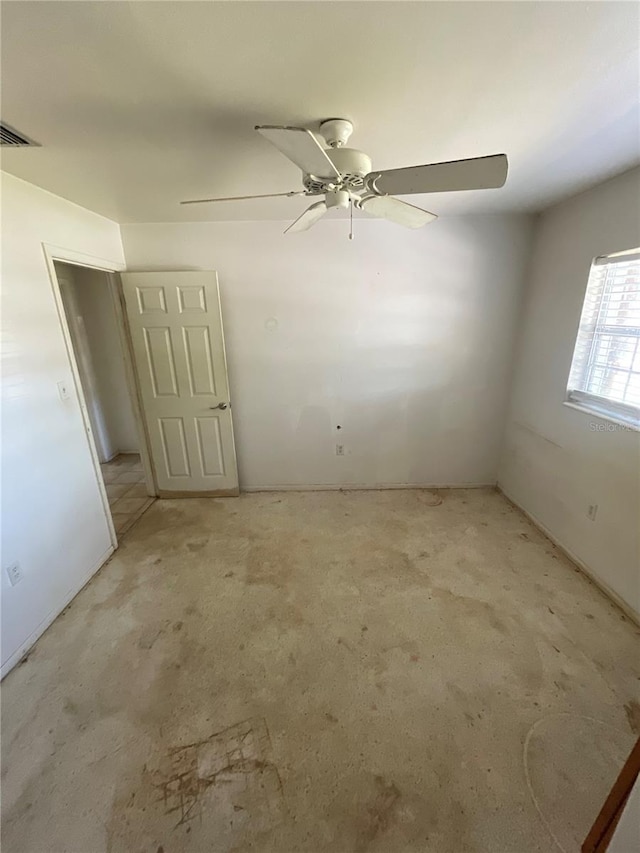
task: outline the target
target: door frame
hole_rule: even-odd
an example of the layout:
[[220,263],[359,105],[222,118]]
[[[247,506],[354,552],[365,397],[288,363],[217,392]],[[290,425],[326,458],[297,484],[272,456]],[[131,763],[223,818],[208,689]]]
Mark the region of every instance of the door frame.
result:
[[150,457],[146,427],[142,412],[141,402],[128,328],[124,311],[124,299],[119,273],[126,270],[125,264],[116,262],[46,243],[42,243],[45,260],[66,349],[70,364],[97,483],[112,543],[115,549],[118,544],[100,464],[79,369],[54,263],[58,262],[105,272],[114,308],[124,363],[127,386],[137,429],[141,444],[140,453],[148,495],[156,497],[155,475]]

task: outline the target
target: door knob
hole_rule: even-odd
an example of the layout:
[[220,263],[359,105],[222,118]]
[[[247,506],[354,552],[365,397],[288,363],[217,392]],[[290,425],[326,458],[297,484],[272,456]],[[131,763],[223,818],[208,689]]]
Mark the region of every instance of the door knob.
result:
[[218,405],[210,407],[210,409],[215,410],[226,410],[227,408],[227,403],[222,402],[218,404]]

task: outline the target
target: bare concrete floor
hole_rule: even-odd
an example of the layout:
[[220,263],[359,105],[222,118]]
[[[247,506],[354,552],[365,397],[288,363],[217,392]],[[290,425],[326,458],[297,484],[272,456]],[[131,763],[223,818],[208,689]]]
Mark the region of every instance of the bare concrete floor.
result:
[[6,678],[3,699],[3,852],[8,853],[178,853],[182,851],[277,851],[283,853],[434,851],[576,851],[640,728],[640,632],[500,495],[487,489],[446,492],[402,491],[253,494],[238,499],[157,501],[124,538],[120,550],[41,639],[26,661]]

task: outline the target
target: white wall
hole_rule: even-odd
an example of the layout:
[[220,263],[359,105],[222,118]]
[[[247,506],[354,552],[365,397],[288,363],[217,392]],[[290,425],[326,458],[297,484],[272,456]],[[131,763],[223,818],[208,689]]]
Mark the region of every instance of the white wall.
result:
[[[123,253],[117,224],[2,172],[2,442],[2,672],[7,670],[82,586],[110,551],[110,538],[93,468],[43,251],[42,242],[122,263]],[[5,569],[18,560],[25,577],[16,587],[10,587]],[[70,400],[60,401],[56,382],[67,381],[72,393]]]
[[[547,211],[539,221],[522,325],[519,335],[519,350],[499,481],[505,492],[527,511],[588,569],[597,579],[636,612],[640,613],[640,434],[620,428],[602,431],[597,428],[608,423],[598,417],[563,406],[572,355],[591,262],[594,257],[640,245],[640,168],[606,182]],[[599,504],[595,523],[587,518],[588,504]]]
[[[125,225],[121,228],[128,270],[209,268],[219,272],[237,447],[242,488],[300,485],[482,484],[496,481],[523,273],[530,247],[531,218],[522,216],[471,216],[442,219],[420,231],[409,231],[389,223],[358,219],[355,240],[349,242],[347,221],[325,219],[308,233],[283,236],[283,222],[256,222]],[[345,445],[345,457],[335,456],[336,442]]]
[[81,315],[94,380],[94,391],[100,412],[99,419],[105,442],[105,455],[107,459],[121,452],[139,452],[139,444],[132,405],[126,379],[125,367],[113,298],[107,274],[101,271],[63,264],[56,264],[56,268],[61,270],[63,275],[71,281],[75,304]]

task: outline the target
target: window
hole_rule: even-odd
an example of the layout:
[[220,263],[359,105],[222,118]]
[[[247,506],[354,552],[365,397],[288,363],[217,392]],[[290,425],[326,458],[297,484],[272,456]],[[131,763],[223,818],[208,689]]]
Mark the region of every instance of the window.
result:
[[640,427],[640,249],[596,258],[591,267],[569,379],[568,400],[597,414]]

